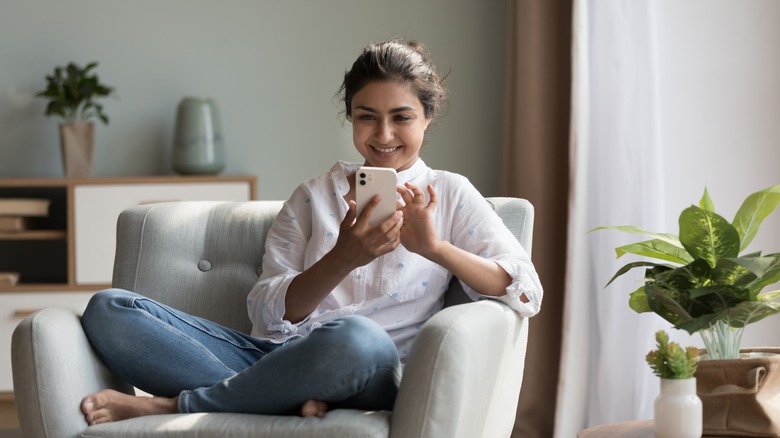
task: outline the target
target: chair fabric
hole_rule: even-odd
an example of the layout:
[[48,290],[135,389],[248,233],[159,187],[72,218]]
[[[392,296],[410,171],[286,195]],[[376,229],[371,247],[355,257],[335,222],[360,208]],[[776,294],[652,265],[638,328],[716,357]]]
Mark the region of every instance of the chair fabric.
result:
[[[528,323],[505,305],[489,300],[456,305],[468,299],[455,281],[445,300],[449,306],[432,317],[420,331],[406,365],[394,412],[329,411],[324,418],[309,418],[219,413],[150,416],[89,427],[79,411],[80,399],[91,393],[107,387],[130,393],[133,389],[108,371],[93,352],[79,323],[83,306],[45,309],[23,320],[13,334],[12,349],[14,388],[24,437],[321,437],[462,438],[510,436],[514,420],[525,358]],[[131,290],[182,310],[248,333],[251,328],[246,309],[246,296],[260,274],[266,234],[282,204],[278,201],[221,202],[192,201],[134,206],[119,215],[113,286]],[[526,200],[512,198],[487,198],[527,251],[532,249],[533,206]]]

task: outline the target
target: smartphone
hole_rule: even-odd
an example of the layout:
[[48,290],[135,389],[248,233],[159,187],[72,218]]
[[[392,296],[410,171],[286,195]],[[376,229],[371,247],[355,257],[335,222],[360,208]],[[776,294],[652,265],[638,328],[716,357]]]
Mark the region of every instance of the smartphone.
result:
[[379,194],[381,198],[380,202],[373,211],[368,222],[372,227],[382,223],[395,213],[396,209],[396,173],[395,169],[389,168],[367,167],[360,167],[356,173],[355,179],[356,183],[356,194],[357,214],[359,216],[363,209],[370,201],[374,195]]

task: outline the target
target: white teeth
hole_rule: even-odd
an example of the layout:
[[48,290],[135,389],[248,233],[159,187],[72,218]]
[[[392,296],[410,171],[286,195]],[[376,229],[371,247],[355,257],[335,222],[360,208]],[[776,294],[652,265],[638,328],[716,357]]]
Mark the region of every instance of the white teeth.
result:
[[374,147],[374,149],[381,153],[390,153],[397,149],[399,147],[385,148]]

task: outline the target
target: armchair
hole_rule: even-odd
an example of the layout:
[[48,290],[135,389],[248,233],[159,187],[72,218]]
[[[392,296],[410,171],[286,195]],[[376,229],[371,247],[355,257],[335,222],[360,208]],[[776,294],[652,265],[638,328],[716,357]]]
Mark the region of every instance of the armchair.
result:
[[[442,438],[507,437],[512,431],[524,367],[528,322],[504,305],[490,300],[468,302],[457,281],[453,281],[446,299],[446,307],[425,323],[409,355],[394,412],[330,411],[323,418],[214,413],[159,415],[89,426],[80,411],[80,401],[86,395],[108,387],[132,394],[133,388],[112,374],[94,354],[79,323],[83,308],[47,308],[23,320],[14,332],[12,343],[13,380],[22,431],[27,438],[72,437],[339,437]],[[249,333],[251,327],[246,308],[246,295],[259,276],[266,233],[281,206],[281,201],[212,202],[153,203],[124,210],[118,220],[113,286],[135,291],[185,311]],[[487,199],[522,244],[530,253],[534,210],[527,200],[507,198]]]

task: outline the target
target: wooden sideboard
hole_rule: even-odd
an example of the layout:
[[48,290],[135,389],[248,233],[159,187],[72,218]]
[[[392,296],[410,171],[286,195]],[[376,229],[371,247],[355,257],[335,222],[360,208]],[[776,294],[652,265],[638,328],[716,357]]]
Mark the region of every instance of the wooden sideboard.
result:
[[147,203],[193,200],[243,201],[256,199],[256,176],[162,176],[156,177],[93,178],[89,179],[0,179],[0,198],[31,198],[50,200],[49,215],[31,220],[29,229],[10,232],[0,232],[0,272],[18,272],[19,282],[13,286],[0,286],[0,402],[0,429],[15,428],[15,424],[2,424],[15,416],[7,411],[13,407],[13,391],[10,352],[11,336],[15,327],[24,317],[44,307],[78,305],[85,303],[94,292],[110,286],[114,260],[116,220],[120,212],[130,206]]

